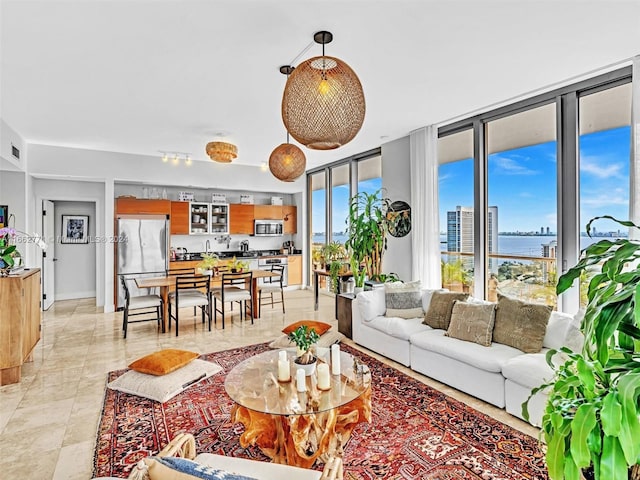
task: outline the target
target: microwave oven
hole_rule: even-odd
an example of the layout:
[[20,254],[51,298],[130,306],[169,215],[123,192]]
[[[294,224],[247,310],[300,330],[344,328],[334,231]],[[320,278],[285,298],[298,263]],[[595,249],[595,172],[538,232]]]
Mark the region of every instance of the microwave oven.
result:
[[284,232],[284,224],[283,220],[254,220],[254,236],[282,236]]

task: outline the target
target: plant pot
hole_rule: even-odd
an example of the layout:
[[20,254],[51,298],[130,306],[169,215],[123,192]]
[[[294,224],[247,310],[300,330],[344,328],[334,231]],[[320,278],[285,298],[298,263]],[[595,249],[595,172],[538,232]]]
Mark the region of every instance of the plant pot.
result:
[[310,376],[314,374],[316,370],[317,360],[315,356],[313,362],[308,364],[304,364],[298,363],[298,358],[294,358],[295,369],[302,368],[305,372],[305,376]]

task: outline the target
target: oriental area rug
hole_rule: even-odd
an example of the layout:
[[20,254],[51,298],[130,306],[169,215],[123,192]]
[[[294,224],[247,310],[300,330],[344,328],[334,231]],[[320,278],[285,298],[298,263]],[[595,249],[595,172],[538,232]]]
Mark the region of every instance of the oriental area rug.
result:
[[[370,368],[372,375],[372,422],[358,424],[344,450],[345,478],[350,480],[379,479],[474,480],[546,480],[547,476],[543,453],[537,440],[491,418],[458,401],[351,347],[343,344],[342,349],[357,357]],[[140,458],[158,453],[177,433],[186,432],[195,435],[198,451],[265,461],[270,461],[257,447],[242,448],[238,440],[245,426],[231,423],[230,414],[233,403],[224,390],[225,373],[242,360],[269,349],[266,343],[204,355],[200,357],[223,366],[223,371],[197,384],[163,404],[135,396],[107,389],[98,431],[93,476],[112,476],[124,478]],[[112,381],[127,370],[109,372],[108,381]],[[313,467],[321,470],[322,464]]]

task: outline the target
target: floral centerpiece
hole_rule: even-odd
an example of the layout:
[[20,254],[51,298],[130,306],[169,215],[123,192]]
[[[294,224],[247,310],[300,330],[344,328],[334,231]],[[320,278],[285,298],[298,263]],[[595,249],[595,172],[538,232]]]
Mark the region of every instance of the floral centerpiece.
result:
[[214,253],[203,253],[201,256],[202,259],[200,263],[198,263],[198,267],[201,271],[206,272],[211,272],[210,275],[214,273],[217,266],[219,262],[219,257]]
[[9,274],[10,270],[14,267],[16,260],[20,258],[20,254],[15,243],[15,236],[20,235],[23,243],[33,242],[43,250],[46,250],[47,246],[39,234],[29,235],[14,228],[10,227],[0,228],[0,276],[5,276]]
[[10,269],[15,265],[14,256],[16,251],[16,245],[11,244],[11,240],[15,237],[16,232],[14,228],[5,227],[0,229],[0,276],[4,276],[8,274]]
[[245,261],[239,260],[234,256],[230,262],[229,263],[229,267],[232,273],[239,273],[249,269],[249,263]]

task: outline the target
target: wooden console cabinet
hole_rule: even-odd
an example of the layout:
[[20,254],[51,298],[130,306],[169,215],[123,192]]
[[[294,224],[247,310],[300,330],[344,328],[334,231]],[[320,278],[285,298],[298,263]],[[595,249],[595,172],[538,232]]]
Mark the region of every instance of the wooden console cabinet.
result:
[[0,278],[0,332],[0,386],[20,382],[22,364],[32,360],[32,351],[40,339],[41,327],[41,310],[40,306],[41,290],[41,276],[40,269],[25,269],[20,275]]
[[352,338],[352,302],[355,297],[355,295],[351,293],[345,293],[336,295],[336,302],[338,325],[338,331],[350,339]]

